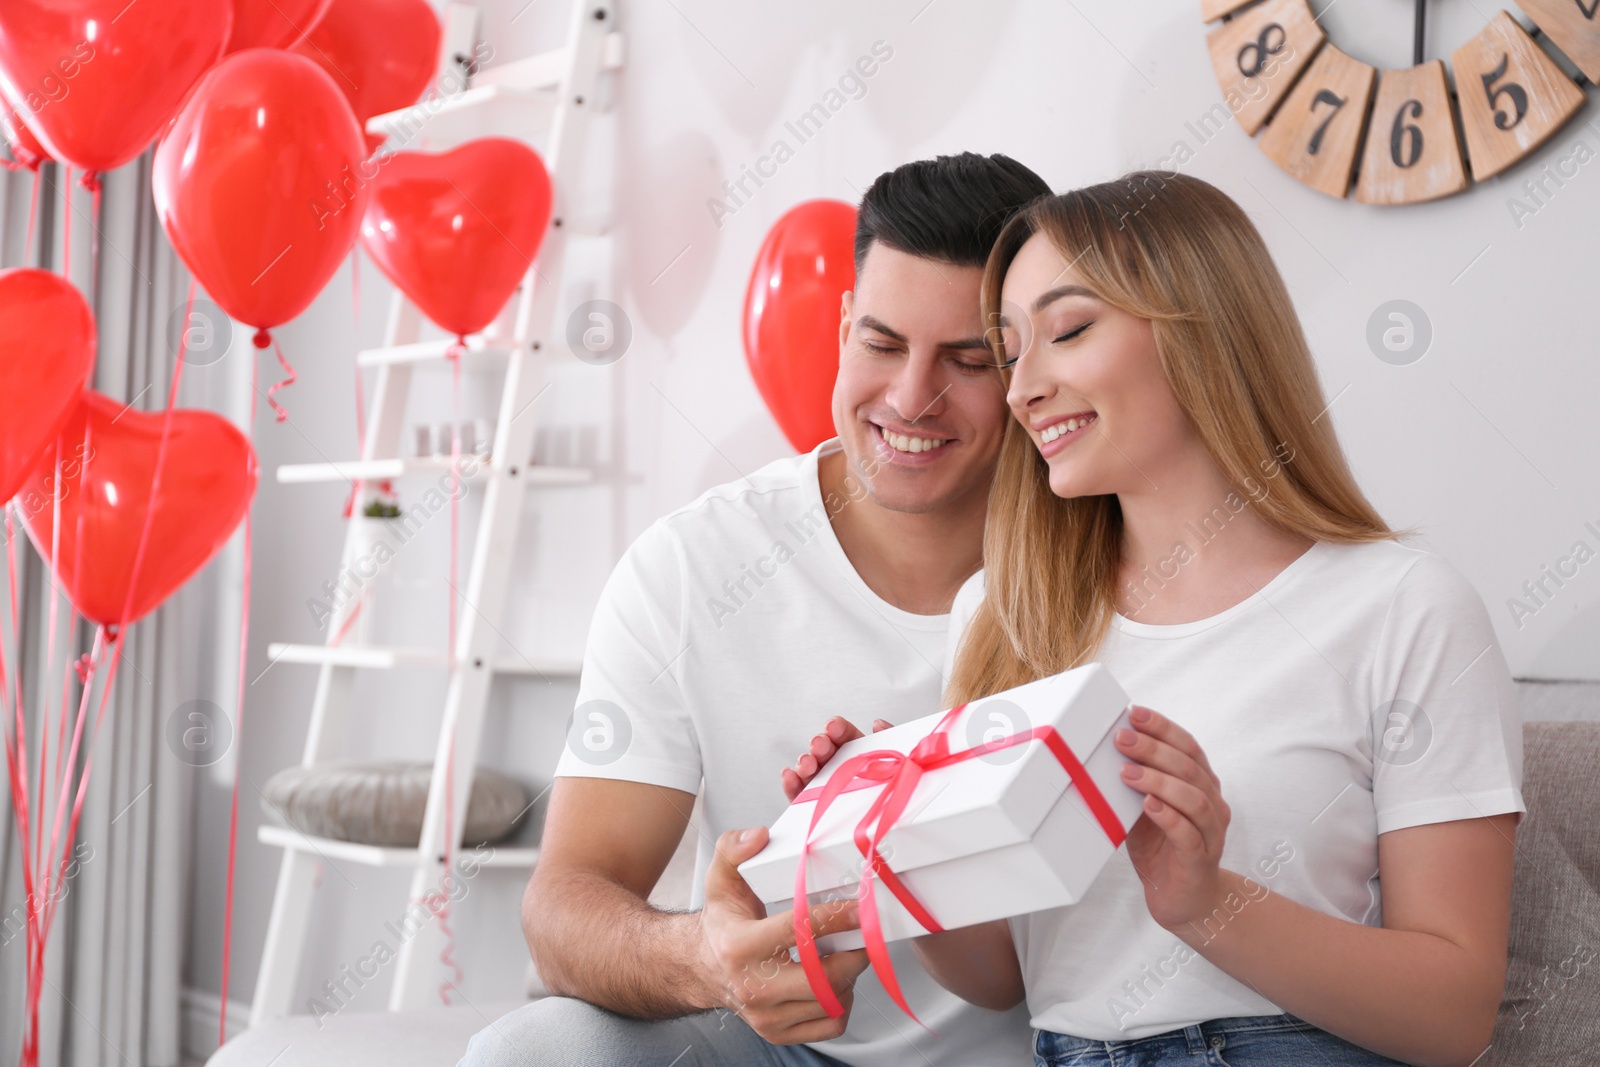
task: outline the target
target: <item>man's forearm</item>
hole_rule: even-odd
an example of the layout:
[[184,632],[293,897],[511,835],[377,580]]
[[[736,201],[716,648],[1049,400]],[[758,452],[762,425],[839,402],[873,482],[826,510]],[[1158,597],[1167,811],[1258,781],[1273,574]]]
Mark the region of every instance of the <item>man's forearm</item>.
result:
[[621,1014],[644,1019],[669,1018],[720,1007],[725,1001],[713,991],[700,962],[699,913],[662,912],[619,884],[597,875],[576,871],[545,882],[536,881],[525,898],[521,924],[543,984],[554,994],[582,999]]

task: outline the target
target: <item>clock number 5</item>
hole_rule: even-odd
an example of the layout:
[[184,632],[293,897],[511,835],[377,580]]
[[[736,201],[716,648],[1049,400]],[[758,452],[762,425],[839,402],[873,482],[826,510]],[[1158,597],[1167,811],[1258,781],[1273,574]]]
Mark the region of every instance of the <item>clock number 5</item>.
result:
[[[1281,52],[1287,43],[1287,35],[1283,25],[1276,23],[1270,23],[1263,27],[1255,41],[1246,43],[1239,51],[1236,58],[1238,68],[1244,77],[1253,78],[1259,76],[1270,61],[1270,57]],[[1247,55],[1252,56],[1247,63]]]
[[1419,99],[1409,99],[1402,104],[1396,114],[1390,137],[1390,151],[1392,160],[1397,167],[1408,168],[1416,164],[1423,150],[1423,134],[1421,128],[1406,119],[1419,117],[1423,109]]
[[[1503,55],[1494,71],[1480,76],[1490,106],[1494,113],[1496,127],[1502,131],[1514,128],[1525,116],[1528,105],[1528,98],[1525,89],[1515,82],[1507,82],[1497,87],[1493,84],[1505,75],[1508,67],[1508,55]],[[1513,117],[1501,110],[1499,100],[1502,96],[1507,97],[1514,112]]]
[[1307,149],[1309,154],[1316,155],[1319,151],[1322,139],[1330,123],[1347,100],[1328,89],[1322,89],[1316,94],[1310,106],[1312,112],[1320,104],[1328,104],[1332,106],[1327,116],[1317,128],[1310,140]]

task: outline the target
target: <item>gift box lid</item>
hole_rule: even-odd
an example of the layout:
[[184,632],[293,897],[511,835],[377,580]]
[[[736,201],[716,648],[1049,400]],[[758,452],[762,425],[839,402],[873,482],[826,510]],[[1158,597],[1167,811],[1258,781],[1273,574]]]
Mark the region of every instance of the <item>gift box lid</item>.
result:
[[[994,749],[953,764],[924,772],[901,818],[884,838],[879,850],[891,869],[901,872],[1030,840],[1048,812],[1073,787],[1067,771],[1042,739],[1033,738],[1011,747]],[[1054,728],[1081,763],[1087,760],[1131,701],[1106,667],[1096,662],[967,703],[947,730],[950,752],[960,752],[1047,725]],[[766,902],[792,898],[796,863],[816,806],[812,796],[853,756],[882,749],[909,754],[946,714],[941,712],[844,744],[795,802],[785,809],[770,828],[768,846],[738,868],[752,890]],[[876,784],[840,793],[819,822],[810,847],[807,883],[813,893],[854,886],[864,861],[854,838],[855,828],[884,787]]]

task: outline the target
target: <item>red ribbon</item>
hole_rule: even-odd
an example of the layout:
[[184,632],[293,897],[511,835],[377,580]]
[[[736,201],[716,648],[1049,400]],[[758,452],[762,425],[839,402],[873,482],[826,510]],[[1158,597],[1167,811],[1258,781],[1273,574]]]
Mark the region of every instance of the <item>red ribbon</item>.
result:
[[855,828],[853,838],[865,861],[860,881],[859,918],[870,964],[894,1002],[912,1019],[922,1025],[906,1003],[893,970],[877,912],[873,878],[879,879],[930,934],[944,930],[884,861],[877,847],[903,814],[923,773],[1037,739],[1041,740],[1064,769],[1115,849],[1125,840],[1127,830],[1087,770],[1052,725],[1039,726],[954,753],[950,751],[948,732],[966,705],[951,708],[909,754],[891,750],[873,750],[845,760],[823,786],[803,790],[792,803],[816,802],[797,864],[793,915],[798,954],[814,996],[832,1019],[845,1013],[827,978],[811,927],[806,879],[807,860],[818,823],[839,794],[879,786],[884,787]]

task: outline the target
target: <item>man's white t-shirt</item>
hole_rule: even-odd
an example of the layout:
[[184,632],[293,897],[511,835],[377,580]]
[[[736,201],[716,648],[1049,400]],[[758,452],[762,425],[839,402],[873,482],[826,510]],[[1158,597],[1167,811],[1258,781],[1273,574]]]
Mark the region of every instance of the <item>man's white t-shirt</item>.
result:
[[[1516,690],[1481,597],[1460,573],[1437,554],[1390,541],[1356,544],[1317,542],[1251,597],[1208,619],[1173,625],[1142,624],[1117,614],[1098,656],[1135,702],[1167,715],[1195,737],[1218,777],[1231,814],[1221,865],[1316,911],[1368,925],[1382,926],[1376,843],[1380,833],[1423,824],[1523,811],[1521,725]],[[1133,1039],[1223,1017],[1277,1014],[1284,1010],[1221,970],[1153,920],[1124,845],[1077,904],[1010,919],[1034,1027],[1093,1040]],[[952,608],[951,652],[984,594],[982,571],[963,586]],[[1207,937],[1221,936],[1234,913],[1227,911],[1205,927]]]
[[[587,641],[575,719],[556,771],[557,776],[601,777],[649,783],[693,794],[704,789],[692,908],[702,905],[704,880],[718,834],[730,829],[771,824],[787,805],[779,777],[833,714],[864,725],[877,716],[900,722],[940,710],[949,617],[908,614],[878,597],[857,574],[832,531],[818,479],[818,457],[838,447],[836,438],[806,454],[773,462],[738,482],[716,488],[652,524],[624,554],[601,595]],[[1023,1005],[1003,1014],[969,1005],[940,988],[922,969],[906,941],[891,946],[891,957],[907,1002],[937,1040],[898,1010],[870,969],[859,977],[847,1033],[812,1046],[856,1067],[1031,1063],[1031,1032]],[[852,478],[846,490],[859,497],[864,489]]]

